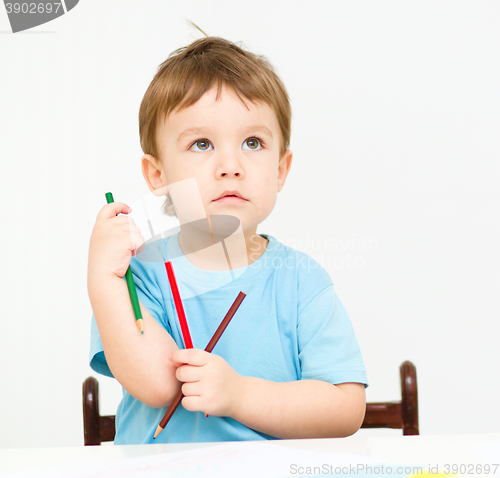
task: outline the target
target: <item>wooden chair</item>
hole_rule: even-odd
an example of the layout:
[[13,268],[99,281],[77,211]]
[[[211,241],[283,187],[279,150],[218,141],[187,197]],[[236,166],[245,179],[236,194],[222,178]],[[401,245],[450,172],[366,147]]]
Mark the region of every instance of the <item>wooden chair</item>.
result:
[[414,364],[409,361],[404,361],[400,367],[400,372],[402,399],[401,401],[391,402],[367,403],[364,421],[361,428],[384,428],[403,429],[403,435],[419,435],[418,412],[418,397],[416,368]]
[[110,441],[114,441],[115,433],[115,416],[101,416],[99,412],[99,385],[97,380],[93,377],[88,377],[83,384],[83,408],[84,430],[84,443],[86,446],[91,445],[99,445],[103,442]]
[[[393,402],[367,403],[366,414],[361,428],[386,428],[403,429],[403,435],[418,435],[418,402],[416,368],[411,362],[405,361],[400,367],[400,371],[402,394],[402,401]],[[83,384],[83,406],[84,428],[84,439],[85,445],[99,445],[103,442],[114,440],[115,432],[115,416],[100,416],[99,411],[99,394],[98,381],[93,377],[88,377]]]

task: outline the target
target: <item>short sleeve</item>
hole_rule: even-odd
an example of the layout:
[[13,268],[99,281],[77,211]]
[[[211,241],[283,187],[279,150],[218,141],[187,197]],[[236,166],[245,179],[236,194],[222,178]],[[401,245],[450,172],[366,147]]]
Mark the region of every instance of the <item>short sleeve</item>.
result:
[[114,377],[108,366],[104,353],[102,343],[96,322],[94,314],[92,314],[91,325],[91,342],[89,360],[90,367],[96,372],[109,377]]
[[302,379],[313,379],[322,380],[334,384],[350,382],[361,383],[368,387],[366,372],[360,350],[349,316],[331,285],[316,295],[300,314],[298,321],[298,337],[299,357]]
[[[163,297],[159,285],[155,279],[155,275],[153,270],[154,264],[141,261],[133,257],[130,265],[132,272],[138,298],[142,305],[146,308],[153,318],[171,334],[170,324],[168,322],[165,309],[163,305]],[[90,367],[98,373],[105,375],[109,377],[113,377],[106,360],[101,339],[94,315],[92,313],[91,328],[91,343],[89,359]],[[122,280],[126,281],[125,276]]]

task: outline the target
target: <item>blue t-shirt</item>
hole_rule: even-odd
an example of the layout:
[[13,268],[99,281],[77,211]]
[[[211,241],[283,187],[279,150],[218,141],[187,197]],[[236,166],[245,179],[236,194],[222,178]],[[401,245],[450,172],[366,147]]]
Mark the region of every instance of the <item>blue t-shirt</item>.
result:
[[[359,347],[348,315],[334,290],[329,274],[310,256],[284,245],[271,236],[260,234],[269,241],[265,251],[258,260],[246,267],[232,271],[208,271],[197,268],[181,253],[177,235],[156,242],[155,247],[161,247],[165,258],[171,257],[194,348],[204,349],[239,293],[243,291],[247,295],[212,352],[224,358],[235,371],[244,376],[257,377],[276,382],[286,382],[304,379],[315,379],[334,384],[353,382],[367,384],[366,373]],[[180,405],[164,430],[153,443],[198,442],[272,439],[272,437],[249,428],[228,417],[205,416],[202,412],[189,412]],[[180,348],[185,348],[164,262],[144,262],[134,256],[130,264],[139,299],[152,315],[169,333]],[[152,443],[155,431],[166,410],[149,407],[133,397],[123,388],[123,398],[117,410],[115,444],[137,444]],[[96,372],[113,377],[105,358],[99,332],[93,315],[91,333],[90,365]]]

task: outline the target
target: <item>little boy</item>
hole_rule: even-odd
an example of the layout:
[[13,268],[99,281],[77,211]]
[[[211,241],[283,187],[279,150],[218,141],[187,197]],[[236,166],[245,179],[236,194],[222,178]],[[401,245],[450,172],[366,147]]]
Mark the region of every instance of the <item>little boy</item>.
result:
[[[329,274],[310,257],[280,243],[271,235],[257,234],[257,226],[270,214],[291,168],[292,156],[290,149],[291,111],[287,91],[267,61],[220,38],[206,37],[172,54],[159,68],[142,101],[139,116],[143,174],[151,192],[167,196],[164,212],[186,222],[178,201],[169,194],[169,185],[194,177],[208,218],[221,214],[239,219],[243,240],[244,257],[237,256],[229,269],[206,255],[191,253],[197,235],[177,234],[161,241],[168,261],[171,257],[178,282],[206,288],[206,292],[187,299],[181,294],[194,348],[185,349],[164,262],[145,262],[135,257],[144,241],[138,229],[127,215],[131,208],[120,202],[105,205],[97,216],[89,247],[88,289],[93,311],[90,365],[95,371],[116,378],[123,387],[123,398],[117,410],[115,444],[153,443],[154,433],[170,402],[181,387],[185,398],[155,443],[349,436],[357,431],[364,418],[366,373],[350,320],[335,292]],[[247,295],[211,355],[203,350],[241,290]],[[144,335],[138,333],[124,276],[130,264],[144,319]]]

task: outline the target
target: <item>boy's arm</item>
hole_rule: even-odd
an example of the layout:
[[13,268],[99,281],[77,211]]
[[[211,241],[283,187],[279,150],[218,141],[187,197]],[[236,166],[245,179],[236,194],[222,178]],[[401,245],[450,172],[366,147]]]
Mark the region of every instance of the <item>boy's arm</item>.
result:
[[89,273],[88,284],[88,291],[94,314],[101,338],[107,363],[114,376],[130,394],[142,402],[152,407],[159,408],[167,406],[180,388],[180,384],[175,377],[175,367],[167,358],[169,353],[178,349],[177,345],[165,329],[155,320],[144,306],[140,303],[144,326],[144,335],[138,332],[126,281],[115,276]]
[[176,376],[179,381],[183,382],[182,391],[185,396],[182,401],[183,408],[190,411],[201,411],[209,415],[230,417],[252,429],[279,438],[311,438],[348,436],[356,432],[362,424],[366,408],[364,383],[341,383],[336,385],[315,379],[305,379],[289,382],[275,382],[259,378],[243,376],[236,372],[222,357],[197,349],[182,349],[173,353],[170,360],[177,365]]
[[[362,372],[363,366],[357,342],[348,315],[334,291],[332,285],[320,292],[302,311],[298,323],[298,341],[302,380],[287,382],[274,382],[259,378],[249,377],[236,378],[241,384],[238,401],[232,402],[231,416],[248,427],[279,438],[293,438],[334,437],[349,436],[356,432],[362,424],[366,409],[365,385],[360,381],[365,379]],[[329,371],[334,360],[337,370],[352,370],[347,374],[336,372],[337,378],[344,376],[343,382],[336,385],[310,377],[318,376],[318,370]],[[351,383],[347,377],[355,378]]]
[[107,363],[114,376],[131,395],[149,406],[158,408],[167,406],[178,391],[180,385],[175,376],[175,366],[167,358],[169,353],[179,349],[169,334],[151,315],[141,303],[141,310],[143,318],[144,334],[138,332],[134,314],[126,282],[123,278],[130,264],[132,256],[144,242],[139,230],[132,219],[126,216],[131,210],[124,203],[111,203],[104,206],[99,213],[92,233],[89,248],[88,279],[87,283],[89,296],[101,339]]
[[[195,349],[175,351],[170,358],[177,365],[176,378],[183,383],[182,390],[185,397],[182,401],[184,408],[190,411],[201,411],[210,415],[230,417],[252,429],[279,438],[302,438],[347,436],[356,432],[361,425],[366,411],[365,384],[366,377],[357,342],[348,315],[331,287],[327,287],[301,312],[298,329],[299,358],[301,367],[301,380],[286,382],[275,382],[260,378],[241,375],[220,356]],[[265,373],[266,366],[261,353],[249,358]],[[333,381],[342,381],[336,385],[314,378],[320,375],[327,376]],[[334,359],[335,365],[333,371],[331,364]]]
[[303,380],[279,383],[252,377],[241,377],[240,398],[232,403],[237,404],[232,411],[230,417],[249,427],[263,433],[279,438],[295,439],[303,438],[342,437],[351,435],[359,429],[363,421],[366,409],[365,386],[360,383],[345,383],[334,385],[320,380]]

